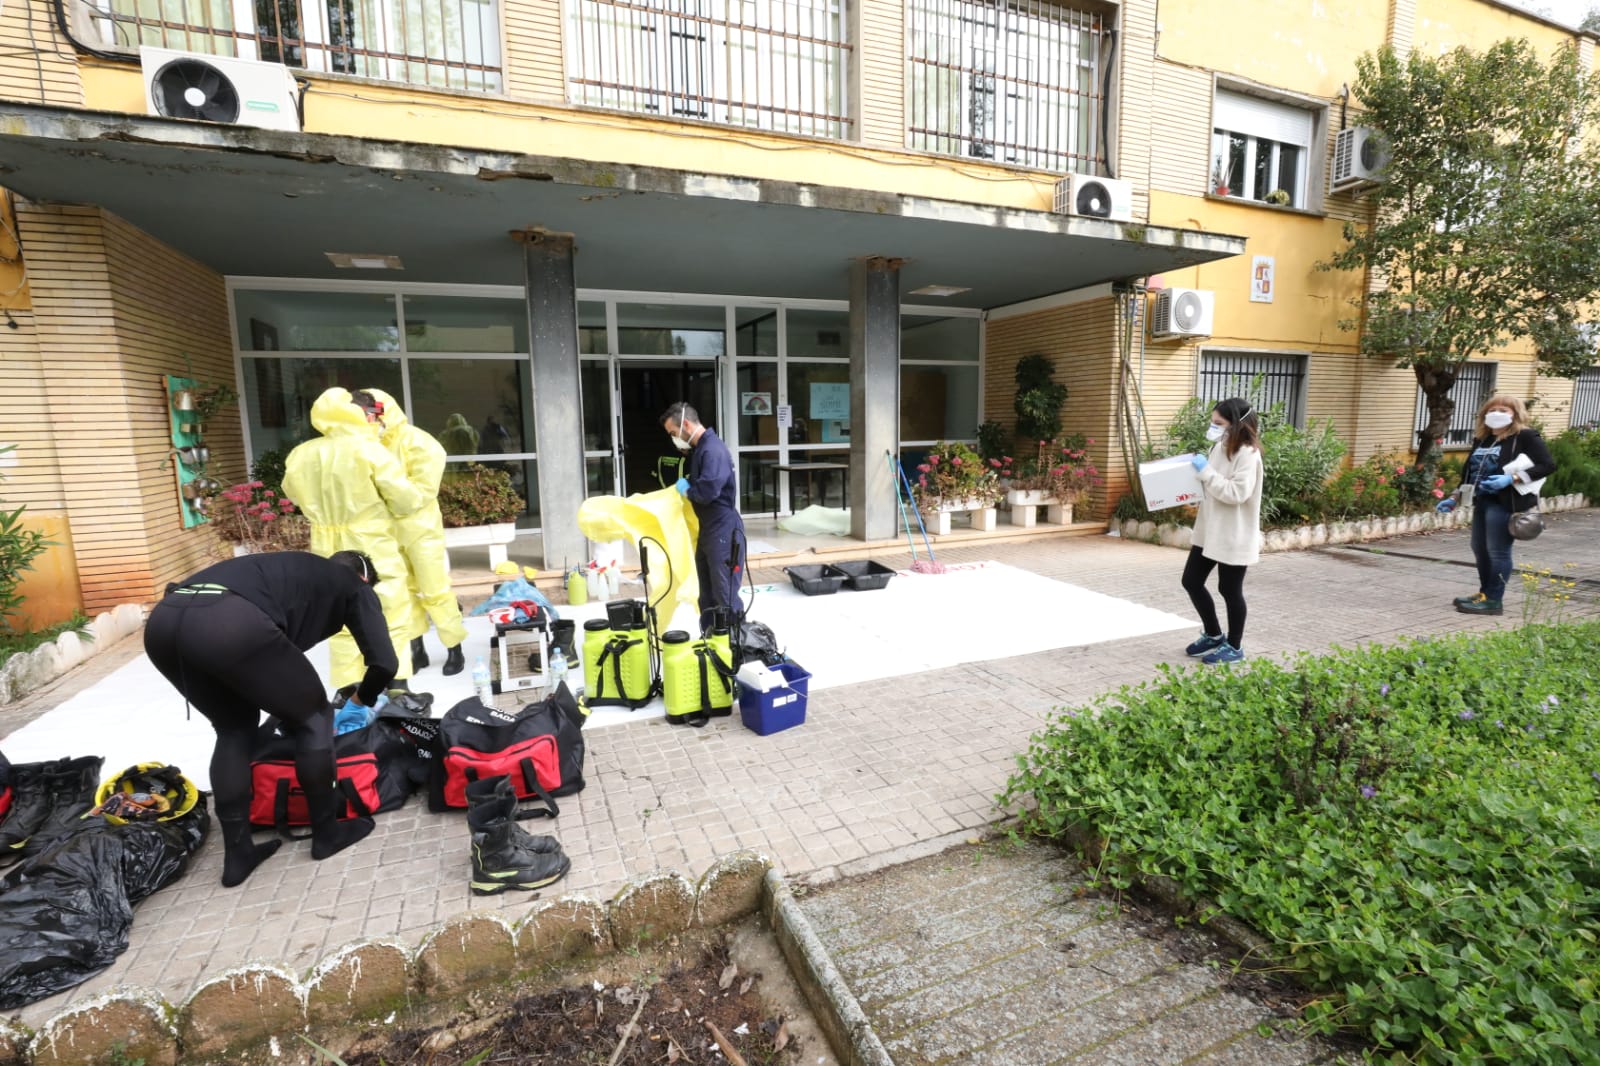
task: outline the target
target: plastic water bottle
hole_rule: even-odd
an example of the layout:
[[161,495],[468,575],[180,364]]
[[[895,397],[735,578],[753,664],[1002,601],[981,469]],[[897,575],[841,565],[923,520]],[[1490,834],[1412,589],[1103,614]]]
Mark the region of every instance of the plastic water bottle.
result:
[[478,656],[472,672],[472,681],[478,700],[486,706],[492,705],[493,694],[492,690],[490,670],[483,656]]
[[562,649],[558,647],[553,647],[550,652],[549,665],[549,685],[553,688],[559,684],[566,682],[568,674],[568,666]]

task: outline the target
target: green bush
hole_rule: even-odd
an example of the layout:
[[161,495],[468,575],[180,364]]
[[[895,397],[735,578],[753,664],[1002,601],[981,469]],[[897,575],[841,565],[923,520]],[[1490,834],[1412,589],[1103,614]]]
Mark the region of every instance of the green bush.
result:
[[[1345,453],[1345,444],[1335,435],[1331,422],[1311,420],[1303,431],[1288,421],[1285,407],[1279,404],[1257,409],[1265,471],[1261,518],[1266,525],[1295,524],[1322,516],[1321,498],[1323,487]],[[1179,411],[1167,428],[1167,454],[1209,451],[1210,443],[1204,438],[1213,404],[1194,397]],[[1249,396],[1253,407],[1257,407],[1257,396]]]
[[1442,473],[1411,462],[1405,457],[1390,453],[1373,456],[1360,465],[1344,470],[1327,484],[1322,500],[1325,517],[1345,519],[1373,516],[1383,517],[1431,509],[1459,483],[1459,474],[1453,482]]
[[516,493],[511,477],[506,471],[469,462],[462,470],[447,470],[442,480],[438,499],[444,526],[452,528],[477,526],[514,521],[526,508],[526,501]]
[[270,449],[261,453],[251,468],[251,480],[261,482],[264,489],[269,490],[276,496],[282,497],[282,484],[286,467],[287,451],[283,449]]
[[1547,479],[1542,494],[1547,496],[1582,493],[1591,500],[1600,500],[1600,431],[1592,428],[1572,428],[1547,443],[1557,468]]
[[[23,527],[23,516],[26,506],[8,510],[0,506],[0,633],[14,633],[11,618],[19,612],[26,598],[17,592],[21,584],[23,573],[32,569],[34,560],[52,544],[38,531]],[[13,445],[0,446],[0,455],[13,450]]]
[[1587,622],[1303,657],[1289,666],[1258,660],[1248,671],[1164,670],[1161,678],[1059,713],[1033,738],[1000,802],[1023,808],[1022,826],[1050,836],[1080,831],[1103,843],[1107,877],[1123,885],[1133,873],[1170,877],[1194,897],[1207,897],[1269,938],[1276,963],[1321,991],[1305,1011],[1313,1027],[1356,1029],[1399,1062],[1567,1064],[1600,1062],[1600,947],[1600,701],[1595,700],[1600,623]]

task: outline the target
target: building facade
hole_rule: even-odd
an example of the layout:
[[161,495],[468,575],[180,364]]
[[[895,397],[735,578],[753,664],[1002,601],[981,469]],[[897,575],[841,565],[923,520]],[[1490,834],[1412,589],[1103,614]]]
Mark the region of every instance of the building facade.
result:
[[[913,456],[937,440],[972,439],[985,419],[1010,424],[1016,360],[1042,351],[1069,389],[1063,428],[1094,439],[1093,457],[1111,476],[1094,509],[1102,514],[1126,488],[1124,397],[1135,396],[1156,430],[1191,396],[1221,396],[1259,374],[1299,418],[1331,418],[1356,455],[1410,448],[1417,396],[1412,374],[1358,356],[1355,335],[1338,328],[1367,279],[1314,271],[1365,208],[1358,194],[1328,191],[1337,132],[1355,122],[1342,93],[1359,55],[1387,44],[1433,50],[1521,35],[1552,49],[1575,34],[1488,0],[1352,0],[1351,4],[846,0],[340,0],[336,3],[8,0],[0,12],[0,181],[8,191],[0,237],[0,443],[14,443],[1,493],[58,541],[28,590],[40,616],[148,599],[214,550],[204,526],[186,525],[167,378],[234,384],[242,417],[206,429],[213,477],[242,478],[250,462],[306,439],[309,402],[329,384],[384,387],[455,456],[504,467],[530,502],[522,523],[550,561],[584,554],[572,517],[584,495],[653,489],[664,448],[656,416],[676,398],[697,404],[738,453],[743,508],[758,515],[848,496],[858,537],[893,536],[896,518],[885,453]],[[1509,349],[1466,380],[1539,397],[1546,422],[1563,424],[1594,387],[1536,378],[1529,352]],[[807,461],[847,465],[838,482],[783,469]]]

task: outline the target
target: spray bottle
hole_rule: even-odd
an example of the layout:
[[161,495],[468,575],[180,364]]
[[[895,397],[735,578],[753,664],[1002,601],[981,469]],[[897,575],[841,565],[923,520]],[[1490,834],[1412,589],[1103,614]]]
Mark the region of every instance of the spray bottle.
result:
[[565,585],[569,604],[577,606],[586,604],[588,599],[587,584],[582,570],[574,567],[567,572]]

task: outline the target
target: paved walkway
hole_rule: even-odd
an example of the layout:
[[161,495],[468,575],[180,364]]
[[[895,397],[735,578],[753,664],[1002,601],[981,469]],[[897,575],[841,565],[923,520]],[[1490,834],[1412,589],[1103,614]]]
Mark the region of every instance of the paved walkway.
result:
[[[591,736],[586,791],[564,799],[557,831],[574,864],[561,889],[607,898],[630,877],[668,867],[696,877],[721,855],[744,847],[763,849],[783,873],[819,884],[941,851],[994,819],[992,803],[1025,743],[1052,707],[1084,701],[1109,687],[1149,678],[1161,662],[1180,662],[1186,634],[1166,634],[967,665],[818,692],[802,728],[760,739],[732,719],[703,730],[675,729],[657,721],[606,729]],[[527,896],[473,897],[467,891],[467,835],[463,817],[432,814],[418,801],[381,817],[372,839],[324,863],[310,862],[305,843],[289,844],[238,890],[219,887],[221,848],[205,848],[184,880],[140,904],[128,951],[100,977],[18,1013],[31,1026],[107,988],[156,984],[170,1001],[181,1002],[197,984],[247,960],[277,961],[302,972],[331,950],[359,936],[394,935],[413,943],[442,920],[466,910],[495,910],[516,918],[529,906]],[[1329,548],[1267,556],[1248,578],[1252,612],[1246,650],[1252,657],[1471,628],[1509,627],[1518,623],[1515,592],[1505,618],[1472,619],[1450,611],[1449,599],[1476,586],[1470,570],[1424,559]],[[997,560],[1156,608],[1193,616],[1179,584],[1183,553],[1104,536],[941,550],[944,561]],[[1571,561],[1583,577],[1600,578],[1600,512],[1552,515],[1551,530],[1522,553],[1556,569]],[[1387,547],[1425,556],[1463,558],[1464,532],[1395,539]],[[974,618],[955,604],[927,625],[928,641],[959,640],[963,626],[1004,624],[1004,619]],[[47,695],[59,701],[71,693],[70,677]],[[904,567],[908,556],[881,555],[882,561]]]

